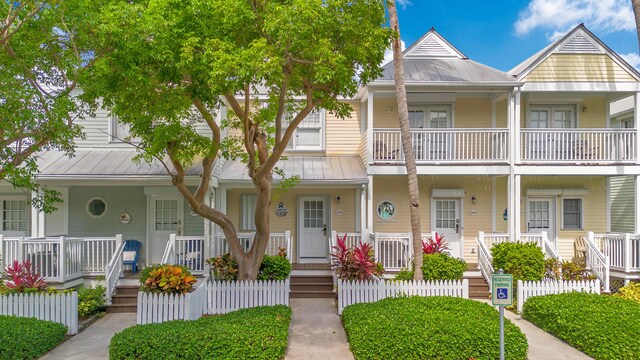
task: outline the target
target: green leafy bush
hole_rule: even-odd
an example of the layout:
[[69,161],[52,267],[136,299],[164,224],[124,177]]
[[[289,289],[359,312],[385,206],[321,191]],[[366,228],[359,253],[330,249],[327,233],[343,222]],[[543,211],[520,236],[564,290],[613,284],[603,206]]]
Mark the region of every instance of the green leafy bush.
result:
[[537,326],[563,340],[575,348],[596,359],[637,359],[640,350],[640,305],[632,301],[612,296],[606,296],[576,292],[562,294],[541,296],[529,298],[524,305],[523,312],[523,317]]
[[584,265],[575,262],[565,261],[560,262],[558,259],[553,258],[545,259],[545,278],[556,280],[591,280],[597,278],[587,270]]
[[[498,312],[488,304],[466,299],[447,297],[415,297],[389,298],[373,303],[362,303],[349,306],[344,309],[342,317],[350,347],[356,359],[450,359],[454,360],[467,359],[499,359],[499,329]],[[526,359],[528,346],[527,340],[520,330],[509,321],[505,319],[506,359]]]
[[177,265],[166,265],[158,266],[148,272],[145,279],[141,275],[140,282],[142,291],[155,293],[178,294],[185,294],[193,291],[193,286],[197,281],[186,267]]
[[[462,279],[463,275],[467,268],[467,264],[464,260],[452,257],[447,253],[423,254],[423,264],[422,268],[424,280],[457,280]],[[412,269],[402,269],[395,277],[396,280],[413,280],[414,276],[413,266]]]
[[286,306],[279,305],[271,307],[259,307],[241,310],[221,316],[204,317],[194,321],[174,321],[157,324],[140,325],[128,328],[113,337],[109,347],[110,359],[268,359],[283,359],[287,346],[287,338],[292,309]]
[[[273,256],[269,255],[264,256],[260,269],[258,280],[285,280],[291,274],[292,266],[286,256],[286,252],[281,249],[278,254]],[[210,266],[211,277],[216,280],[223,281],[233,281],[237,280],[238,269],[238,265],[236,261],[229,252],[220,256],[205,260]]]
[[615,296],[635,301],[636,302],[640,303],[640,283],[629,283],[629,284],[619,289],[618,293],[614,294]]
[[258,280],[283,280],[287,279],[290,275],[292,270],[292,265],[286,257],[281,256],[277,255],[273,256],[269,255],[265,255],[263,259],[262,264],[260,268],[260,272],[258,276]]
[[495,270],[503,269],[506,274],[511,274],[514,279],[514,284],[516,280],[530,281],[539,281],[543,279],[545,272],[545,262],[544,255],[541,249],[535,243],[505,242],[492,246],[491,251],[493,258],[493,266]]
[[104,309],[106,304],[105,297],[104,298],[106,289],[103,285],[99,285],[94,288],[82,288],[78,289],[78,316],[87,316],[95,314]]
[[49,351],[58,345],[63,339],[68,329],[62,324],[49,321],[45,321],[32,318],[28,318],[9,316],[0,316],[0,331],[2,339],[0,342],[0,359],[36,359]]

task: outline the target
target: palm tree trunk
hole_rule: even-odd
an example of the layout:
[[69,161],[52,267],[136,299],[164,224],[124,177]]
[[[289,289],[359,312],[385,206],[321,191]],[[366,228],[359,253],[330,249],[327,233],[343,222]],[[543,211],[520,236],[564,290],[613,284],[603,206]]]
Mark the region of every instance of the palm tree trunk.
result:
[[413,151],[408,114],[407,98],[404,77],[404,69],[401,45],[400,32],[395,0],[388,0],[387,3],[391,27],[396,33],[396,37],[393,42],[392,46],[393,50],[395,89],[397,100],[400,130],[408,181],[408,186],[410,210],[411,230],[413,240],[412,244],[414,257],[414,280],[423,280],[422,266],[423,262],[422,251],[422,241],[421,234],[419,193],[418,180],[415,159]]
[[635,17],[635,20],[638,37],[639,47],[640,49],[640,0],[631,0]]

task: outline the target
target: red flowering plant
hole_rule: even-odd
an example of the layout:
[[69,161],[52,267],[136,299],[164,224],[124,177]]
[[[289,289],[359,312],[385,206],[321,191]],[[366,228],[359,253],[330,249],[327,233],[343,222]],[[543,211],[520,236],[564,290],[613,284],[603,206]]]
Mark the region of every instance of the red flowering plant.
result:
[[337,236],[337,245],[331,248],[335,251],[330,254],[333,260],[331,266],[339,278],[345,280],[366,280],[370,279],[374,276],[380,276],[384,271],[381,264],[374,261],[373,250],[369,244],[360,242],[358,246],[350,247],[346,247],[346,233],[343,237]]
[[3,278],[5,291],[12,293],[28,293],[32,292],[45,291],[47,287],[47,284],[43,276],[37,273],[35,266],[31,264],[30,260],[27,260],[23,262],[14,261],[12,265],[8,265],[5,270]]
[[438,235],[438,233],[435,233],[435,239],[429,239],[428,242],[423,241],[422,244],[423,254],[432,254],[441,253],[445,250],[448,250],[448,243],[444,239],[444,235]]

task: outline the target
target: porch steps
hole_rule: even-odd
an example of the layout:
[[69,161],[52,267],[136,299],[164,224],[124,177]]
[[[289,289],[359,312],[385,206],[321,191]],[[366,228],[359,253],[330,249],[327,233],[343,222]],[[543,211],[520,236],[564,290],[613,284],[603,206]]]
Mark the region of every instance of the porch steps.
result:
[[489,287],[487,283],[482,275],[466,275],[463,277],[469,281],[469,298],[474,299],[489,299],[491,295]]
[[337,294],[333,292],[333,279],[332,275],[292,275],[290,279],[290,298],[335,298]]
[[136,313],[137,309],[137,296],[140,286],[138,285],[117,285],[115,293],[112,297],[112,304],[107,307],[107,313]]

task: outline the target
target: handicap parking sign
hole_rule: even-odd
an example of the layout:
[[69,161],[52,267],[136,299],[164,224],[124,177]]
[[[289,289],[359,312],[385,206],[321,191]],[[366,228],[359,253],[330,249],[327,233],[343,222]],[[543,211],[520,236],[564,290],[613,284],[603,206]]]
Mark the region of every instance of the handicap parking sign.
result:
[[513,298],[512,294],[513,286],[513,280],[511,274],[492,274],[492,304],[495,306],[511,306],[513,303]]

